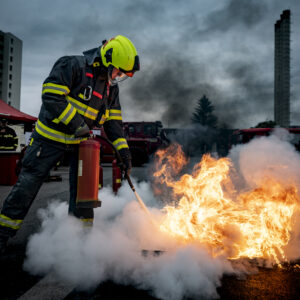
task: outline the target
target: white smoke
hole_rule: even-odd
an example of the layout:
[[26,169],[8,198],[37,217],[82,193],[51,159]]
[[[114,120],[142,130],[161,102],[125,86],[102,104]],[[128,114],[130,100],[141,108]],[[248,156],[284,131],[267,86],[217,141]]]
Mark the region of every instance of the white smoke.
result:
[[[80,289],[88,289],[97,286],[100,282],[110,279],[122,284],[131,284],[140,288],[150,290],[157,297],[163,299],[181,299],[185,296],[204,296],[208,298],[217,296],[216,288],[220,285],[220,279],[225,272],[233,272],[231,265],[223,258],[214,259],[201,247],[194,245],[178,245],[174,240],[158,231],[148,219],[145,213],[134,199],[134,195],[126,184],[119,191],[118,196],[113,195],[110,188],[104,188],[98,195],[103,202],[101,208],[95,210],[95,217],[94,226],[90,231],[82,227],[78,220],[66,215],[67,209],[67,204],[54,202],[46,209],[40,210],[39,215],[42,220],[41,230],[30,238],[27,249],[27,259],[24,265],[24,269],[35,275],[45,275],[50,272],[54,272],[59,279],[71,284]],[[154,199],[147,183],[136,184],[137,189],[148,207]],[[158,218],[161,214],[158,209],[152,208],[151,213]],[[163,250],[164,252],[157,256],[152,255],[152,250]],[[150,250],[146,256],[141,254],[143,249]]]
[[249,187],[255,188],[260,181],[265,177],[272,177],[283,183],[293,183],[300,187],[300,155],[289,141],[293,138],[285,129],[278,129],[269,137],[261,137],[253,139],[249,144],[237,146],[230,152],[230,158],[233,160],[235,168],[240,170],[240,174],[246,181]]
[[[279,182],[285,185],[294,184],[297,188],[300,199],[300,154],[296,150],[294,146],[291,142],[295,137],[284,129],[278,128],[273,132],[272,136],[255,138],[245,145],[239,145],[233,148],[229,155],[237,172],[234,177],[238,179],[234,182],[238,190],[256,188],[263,178],[268,177],[274,178]],[[300,258],[300,211],[296,209],[293,219],[294,224],[293,228],[292,237],[288,245],[285,250],[285,254],[289,260],[295,260]]]
[[[78,220],[67,215],[67,204],[54,202],[46,209],[39,211],[39,215],[42,220],[41,230],[30,238],[27,249],[27,258],[24,265],[26,270],[35,275],[45,275],[53,271],[59,279],[71,284],[80,289],[87,289],[95,287],[100,283],[109,279],[121,284],[130,284],[151,291],[153,295],[161,299],[181,299],[185,297],[196,297],[213,298],[218,296],[216,289],[221,283],[221,279],[224,274],[237,272],[227,260],[223,257],[212,258],[206,250],[199,245],[191,244],[183,245],[160,231],[150,222],[145,212],[141,209],[128,185],[124,183],[116,197],[109,187],[100,191],[99,197],[102,201],[102,207],[95,210],[95,218],[93,228],[89,230],[83,228]],[[274,136],[253,140],[248,144],[236,147],[232,150],[230,155],[238,171],[238,175],[243,177],[248,186],[255,186],[257,178],[271,173],[284,182],[289,176],[299,187],[300,171],[300,156],[287,141],[283,141]],[[145,182],[139,184],[135,183],[136,189],[155,218],[159,220],[163,213],[155,207],[156,203],[149,184]],[[295,230],[295,239],[290,248],[290,257],[300,257],[299,231]],[[162,250],[161,255],[155,256],[149,252],[146,256],[141,253],[142,249],[149,250]]]

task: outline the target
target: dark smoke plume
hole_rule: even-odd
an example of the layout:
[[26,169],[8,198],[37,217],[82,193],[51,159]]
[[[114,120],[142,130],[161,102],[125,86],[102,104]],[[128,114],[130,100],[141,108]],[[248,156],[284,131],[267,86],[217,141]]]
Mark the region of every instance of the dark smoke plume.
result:
[[[148,49],[151,63],[146,62],[141,66],[146,70],[141,77],[136,78],[130,90],[130,96],[139,111],[156,112],[166,127],[177,127],[188,126],[191,122],[191,118],[198,99],[200,99],[205,93],[216,108],[215,112],[220,122],[228,124],[232,128],[239,127],[242,123],[254,125],[258,122],[246,113],[254,110],[257,119],[263,121],[272,109],[273,89],[273,82],[261,71],[260,63],[250,49],[244,49],[242,45],[233,46],[238,58],[234,55],[228,58],[223,57],[222,49],[213,49],[209,60],[202,58],[200,54],[188,50],[193,48],[195,41],[199,38],[199,46],[205,47],[205,41],[218,39],[220,32],[226,32],[229,37],[243,26],[246,31],[259,24],[264,16],[263,12],[267,7],[259,1],[233,0],[221,9],[213,11],[204,19],[204,24],[200,25],[202,20],[194,15],[191,22],[179,20],[181,26],[177,36],[178,43],[175,48],[163,43],[150,43]],[[216,81],[222,75],[227,79],[231,80],[236,88],[229,91],[218,85]],[[262,117],[257,118],[257,114]]]

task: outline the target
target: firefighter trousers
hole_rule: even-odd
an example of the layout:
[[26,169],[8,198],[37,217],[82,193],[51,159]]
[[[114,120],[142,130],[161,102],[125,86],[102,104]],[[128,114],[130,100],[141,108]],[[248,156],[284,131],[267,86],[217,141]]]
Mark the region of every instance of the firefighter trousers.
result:
[[85,221],[85,224],[91,224],[93,219],[93,208],[76,208],[77,184],[78,158],[78,145],[70,147],[69,149],[60,148],[47,142],[41,138],[35,137],[32,144],[26,149],[25,155],[22,161],[22,168],[18,178],[18,180],[5,200],[2,209],[0,216],[0,237],[10,237],[16,234],[17,230],[19,229],[41,186],[47,177],[52,167],[54,167],[58,161],[60,161],[65,154],[69,156],[70,166],[69,182],[70,188],[69,213]]

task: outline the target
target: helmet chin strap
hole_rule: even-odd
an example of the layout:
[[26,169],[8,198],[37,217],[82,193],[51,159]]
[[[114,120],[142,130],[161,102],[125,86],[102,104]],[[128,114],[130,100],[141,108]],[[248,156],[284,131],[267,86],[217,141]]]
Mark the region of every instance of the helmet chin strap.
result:
[[118,82],[118,81],[114,79],[110,79],[109,77],[109,81],[108,81],[110,86],[113,86],[117,84]]
[[112,79],[111,74],[111,70],[108,68],[107,74],[108,80],[109,85],[112,86],[116,85],[117,84],[117,80],[116,79]]
[[[108,73],[108,79],[110,86],[113,86],[123,81],[129,77],[124,73],[120,71],[112,65],[111,64],[108,68],[107,75]],[[116,71],[115,73],[113,72]]]

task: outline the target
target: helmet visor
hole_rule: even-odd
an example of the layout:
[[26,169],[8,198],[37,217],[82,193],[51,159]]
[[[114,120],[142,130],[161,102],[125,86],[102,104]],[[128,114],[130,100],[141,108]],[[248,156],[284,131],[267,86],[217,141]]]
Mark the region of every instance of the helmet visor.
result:
[[140,70],[140,67],[139,56],[137,55],[136,54],[134,64],[132,70],[125,70],[120,67],[120,70],[128,76],[130,77],[134,77],[133,76],[135,72]]

